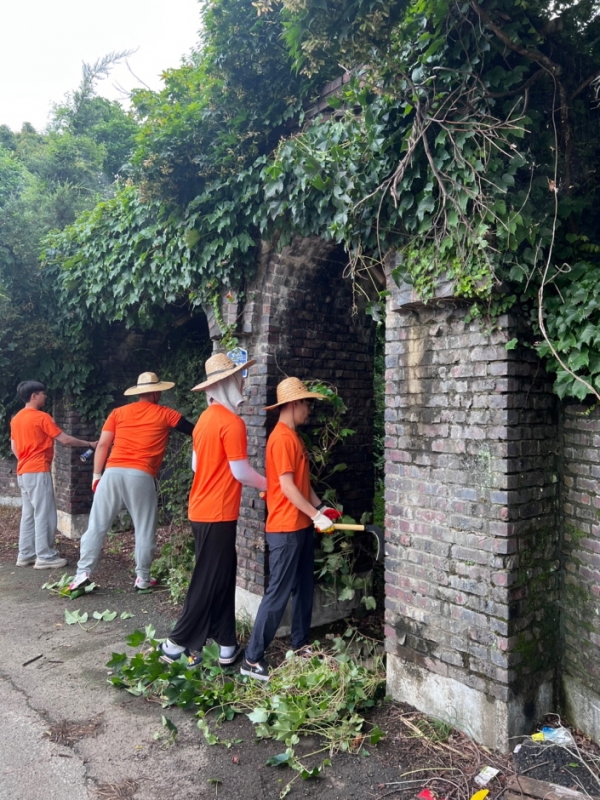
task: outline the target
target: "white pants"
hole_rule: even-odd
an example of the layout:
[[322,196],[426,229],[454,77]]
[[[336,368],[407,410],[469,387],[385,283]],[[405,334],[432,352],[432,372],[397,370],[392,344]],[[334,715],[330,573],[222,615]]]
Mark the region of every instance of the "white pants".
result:
[[124,505],[131,516],[135,531],[135,550],[136,572],[141,579],[148,580],[150,576],[150,568],[156,545],[157,499],[155,480],[150,474],[136,469],[115,467],[106,469],[96,489],[87,530],[82,537],[80,545],[80,557],[77,567],[77,576],[85,572],[91,574],[97,565],[106,535],[119,511]]
[[37,473],[25,473],[17,477],[22,497],[22,514],[20,526],[19,547],[19,559],[29,559],[35,557],[42,560],[51,559],[57,555],[54,545],[57,522],[57,516],[51,472],[39,472]]

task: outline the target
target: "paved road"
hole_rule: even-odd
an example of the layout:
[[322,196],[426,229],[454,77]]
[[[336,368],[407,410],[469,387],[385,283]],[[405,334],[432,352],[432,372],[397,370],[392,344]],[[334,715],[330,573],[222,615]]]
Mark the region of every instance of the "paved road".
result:
[[[265,766],[269,757],[285,750],[282,742],[255,740],[253,725],[242,715],[218,731],[224,738],[242,740],[230,749],[206,745],[192,712],[170,708],[165,712],[159,705],[108,686],[106,663],[114,652],[126,652],[125,638],[134,630],[153,624],[159,637],[166,635],[173,622],[173,610],[157,594],[135,595],[128,564],[113,582],[121,588],[101,590],[69,602],[40,588],[46,579],[61,577],[0,561],[0,693],[0,800],[162,800],[275,800],[294,774],[290,769]],[[318,782],[296,780],[289,799],[364,800],[378,796],[377,783],[398,780],[398,757],[392,746],[383,760],[375,750],[369,759],[339,754]],[[65,610],[132,612],[133,618],[100,624],[89,633],[77,625],[65,625],[64,614]],[[175,745],[167,748],[154,739],[164,713],[180,728]],[[79,733],[77,741],[54,743],[47,733],[60,731]],[[302,740],[304,754],[319,750],[318,741]]]
[[[136,784],[135,800],[162,798],[187,799],[204,795],[198,786],[198,772],[207,761],[207,749],[200,741],[189,714],[169,711],[169,717],[177,717],[182,730],[175,750],[164,750],[152,737],[160,727],[161,708],[107,686],[105,665],[113,651],[124,652],[126,635],[149,622],[168,628],[169,618],[160,614],[157,596],[136,595],[129,591],[100,593],[68,602],[39,588],[50,574],[0,563],[0,627],[2,640],[0,727],[0,800],[77,800],[98,797],[98,789]],[[136,615],[130,620],[101,623],[92,633],[64,623],[64,608],[87,610],[128,610]],[[63,725],[68,730],[79,728],[93,732],[69,745],[50,742],[49,732]]]

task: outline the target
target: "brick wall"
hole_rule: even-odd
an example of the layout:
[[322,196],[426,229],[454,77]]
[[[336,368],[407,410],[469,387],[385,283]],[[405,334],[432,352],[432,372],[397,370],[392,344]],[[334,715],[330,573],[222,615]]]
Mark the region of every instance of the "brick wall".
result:
[[[93,470],[93,462],[82,463],[79,457],[85,449],[66,447],[56,443],[53,467],[53,475],[57,508],[59,512],[75,516],[88,514],[92,503],[91,481]],[[56,423],[65,433],[86,440],[97,440],[98,434],[93,426],[83,421],[67,398],[55,400],[52,413]]]
[[568,404],[563,410],[562,427],[563,478],[561,486],[564,539],[562,551],[564,572],[562,604],[563,614],[563,673],[562,680],[568,716],[581,728],[598,739],[600,735],[600,520],[600,411]]
[[[251,370],[246,384],[248,397],[243,413],[248,431],[249,459],[253,465],[264,470],[264,454],[267,437],[277,420],[277,412],[263,412],[263,406],[276,402],[275,387],[286,376],[325,380],[335,384],[348,407],[346,425],[357,433],[336,449],[336,459],[347,464],[347,470],[337,474],[332,482],[346,511],[356,517],[372,509],[374,489],[372,460],[373,424],[373,363],[374,329],[369,318],[360,313],[353,315],[352,284],[341,276],[348,260],[340,251],[318,239],[296,241],[279,253],[265,246],[261,254],[256,278],[246,291],[247,301],[240,318],[240,343],[258,363]],[[265,505],[253,490],[244,489],[238,529],[238,586],[257,594],[263,593],[265,582],[264,529]],[[226,304],[224,311],[234,318],[239,308]]]
[[0,459],[0,499],[5,499],[5,502],[13,498],[20,499],[20,491],[17,484],[16,465],[16,459],[12,457]]
[[391,685],[395,695],[439,716],[447,717],[486,743],[506,748],[509,737],[525,731],[551,706],[558,631],[557,429],[551,388],[532,351],[524,348],[507,352],[503,344],[519,330],[516,319],[500,318],[501,330],[487,334],[478,323],[465,324],[465,308],[455,304],[404,311],[391,298],[388,319],[386,355],[386,630]]
[[[134,384],[138,375],[148,370],[160,373],[160,364],[166,351],[164,331],[153,331],[127,330],[124,324],[116,324],[104,331],[103,338],[98,348],[97,364],[105,385],[112,388],[113,398],[112,409],[131,401],[122,394],[126,388]],[[67,536],[77,538],[85,531],[93,497],[91,486],[93,470],[93,459],[84,464],[78,459],[83,449],[64,447],[56,443],[53,467],[53,476],[58,515],[58,529]],[[58,395],[55,399],[52,411],[56,423],[67,433],[86,440],[98,440],[100,433],[99,427],[82,420],[69,398]],[[166,396],[163,401],[168,404],[172,397]]]

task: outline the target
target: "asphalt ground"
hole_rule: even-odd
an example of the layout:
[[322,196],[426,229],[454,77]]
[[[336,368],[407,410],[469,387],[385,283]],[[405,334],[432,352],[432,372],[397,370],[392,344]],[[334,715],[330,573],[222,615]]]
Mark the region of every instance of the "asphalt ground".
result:
[[[243,715],[227,724],[222,736],[242,740],[232,748],[207,745],[192,713],[175,708],[164,711],[159,705],[110,686],[106,664],[113,652],[130,652],[124,641],[130,633],[151,623],[159,636],[166,636],[174,621],[174,611],[159,593],[135,594],[128,564],[111,582],[112,586],[69,601],[40,588],[44,582],[58,579],[69,567],[50,572],[17,567],[5,557],[0,564],[0,627],[2,643],[0,725],[0,800],[78,800],[82,799],[189,800],[193,798],[216,798],[220,800],[277,798],[294,774],[289,768],[265,766],[268,758],[286,749],[281,742],[255,740],[251,723]],[[377,796],[377,783],[398,779],[398,765],[394,753],[381,760],[340,755],[326,771],[326,776],[316,781],[296,781],[289,798],[317,797],[333,800],[365,799]],[[65,623],[65,609],[91,613],[108,610],[134,614],[130,619],[101,622],[91,630]],[[160,718],[164,712],[180,729],[174,746],[166,746],[154,736],[163,730]],[[301,750],[307,753],[318,748],[318,741],[303,741]]]

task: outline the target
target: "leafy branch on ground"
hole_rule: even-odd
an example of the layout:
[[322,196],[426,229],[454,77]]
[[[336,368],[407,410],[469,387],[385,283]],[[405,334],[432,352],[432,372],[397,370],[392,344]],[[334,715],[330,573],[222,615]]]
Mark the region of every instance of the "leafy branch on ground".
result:
[[70,625],[79,624],[85,632],[90,632],[99,625],[100,622],[111,622],[118,618],[121,620],[131,619],[134,615],[129,612],[124,611],[119,615],[119,611],[111,611],[108,609],[102,612],[96,611],[92,612],[91,619],[96,620],[95,624],[88,627],[84,627],[86,623],[90,620],[90,615],[86,612],[81,613],[79,609],[72,611],[65,609],[65,624]]
[[91,593],[98,585],[93,582],[85,586],[76,589],[72,591],[68,588],[74,580],[75,576],[71,575],[63,574],[59,580],[54,582],[47,582],[42,585],[42,589],[48,590],[51,593],[67,599],[73,600],[85,594]]
[[203,648],[203,664],[199,669],[189,669],[186,658],[172,664],[161,663],[154,629],[149,625],[144,631],[137,630],[126,640],[129,647],[142,648],[134,656],[114,653],[107,666],[112,672],[108,682],[135,695],[159,700],[164,707],[176,706],[196,711],[200,728],[209,744],[231,744],[217,734],[226,721],[243,712],[255,726],[255,735],[259,738],[273,739],[286,743],[286,752],[269,763],[290,765],[303,778],[318,777],[322,767],[306,768],[296,756],[294,748],[303,736],[318,736],[322,745],[311,756],[327,753],[330,757],[338,752],[359,753],[365,745],[376,744],[382,733],[378,728],[370,730],[363,713],[382,699],[385,689],[385,667],[377,642],[360,635],[352,628],[334,640],[331,650],[321,650],[316,642],[312,658],[302,658],[290,650],[282,664],[272,671],[268,684],[234,674],[218,665],[219,647],[214,643]]

